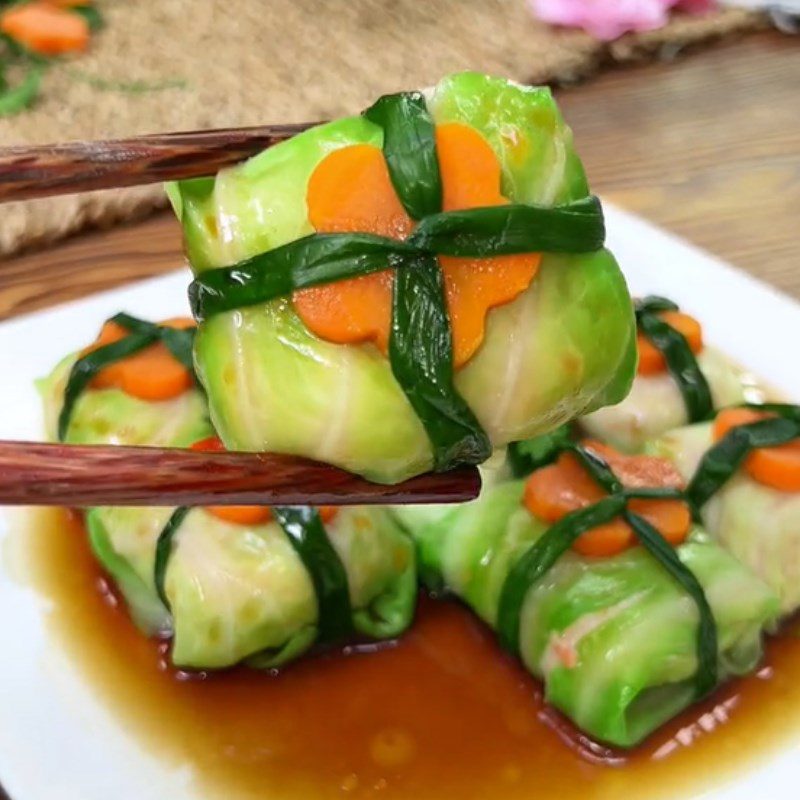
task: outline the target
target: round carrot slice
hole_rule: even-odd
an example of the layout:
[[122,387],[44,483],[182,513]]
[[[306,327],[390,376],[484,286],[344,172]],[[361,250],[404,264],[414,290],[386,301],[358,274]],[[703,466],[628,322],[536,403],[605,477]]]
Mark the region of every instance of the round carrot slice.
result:
[[689,509],[685,502],[675,499],[632,499],[628,504],[630,511],[641,516],[660,532],[663,538],[673,546],[677,546],[685,540],[691,528],[692,521]]
[[610,557],[618,554],[635,544],[635,536],[629,525],[621,519],[615,519],[610,522],[596,527],[581,535],[573,544],[573,549],[580,554],[587,557]]
[[[534,472],[525,486],[524,501],[529,511],[546,522],[556,522],[570,512],[597,502],[605,496],[605,492],[591,477],[574,454],[567,452],[561,454],[555,463]],[[584,445],[603,458],[626,488],[681,488],[684,481],[673,464],[665,459],[649,456],[627,456],[597,442],[588,442]],[[648,499],[632,499],[628,505],[629,509],[645,518],[671,544],[676,545],[684,541],[691,527],[691,515],[685,501],[674,499]],[[635,543],[635,534],[625,521],[619,518],[595,528],[580,536],[572,547],[583,555],[595,557],[615,555]]]
[[262,524],[270,520],[272,515],[269,507],[259,506],[208,506],[204,509],[212,515],[220,519],[231,523],[245,526]]
[[[762,484],[786,492],[800,492],[800,439],[774,447],[756,449],[749,454],[744,463],[744,468],[753,479]],[[734,427],[751,423],[774,416],[769,413],[746,408],[730,408],[720,412],[715,421],[713,431],[715,441],[720,439]]]
[[51,56],[84,49],[88,46],[90,30],[87,20],[82,16],[43,0],[10,6],[0,17],[0,30],[32,52],[42,55]]
[[602,499],[605,494],[581,465],[572,453],[565,452],[558,457],[557,461],[532,473],[525,486],[524,499],[525,505],[532,514],[547,522],[556,522],[570,512],[592,504]]
[[331,522],[336,516],[338,512],[338,507],[334,506],[319,506],[317,509],[320,516],[322,522],[325,523]]
[[[94,389],[117,388],[136,398],[151,401],[161,401],[171,399],[178,396],[193,386],[192,375],[172,354],[163,343],[158,342],[133,355],[106,367],[95,376],[90,385]],[[92,346],[84,350],[84,354],[122,339],[129,335],[129,330],[113,322],[106,322],[98,338]],[[179,328],[194,327],[194,321],[186,318],[176,318],[160,323],[168,327]]]
[[[307,202],[310,222],[317,232],[367,232],[400,239],[410,235],[414,225],[397,198],[381,150],[370,145],[356,145],[333,151],[317,166],[308,183]],[[468,361],[483,341],[488,310],[511,301],[529,286],[542,259],[538,253],[481,259],[440,257],[453,337],[454,367],[459,367]],[[391,313],[392,273],[388,271],[294,292],[293,299],[298,314],[311,332],[328,341],[346,344],[371,341],[387,354]],[[491,147],[477,131],[465,125],[453,123],[436,128],[437,150],[443,186],[443,211],[504,204],[508,202],[500,193],[501,167]]]
[[[209,506],[204,509],[214,516],[225,521],[241,525],[256,525],[264,523],[270,520],[272,515],[269,507],[263,506]],[[225,452],[226,448],[219,437],[212,436],[194,443],[190,449],[195,451],[212,452]]]
[[[255,525],[264,523],[270,520],[272,516],[270,508],[265,506],[208,506],[205,510],[220,519],[237,524],[246,525]],[[216,436],[212,436],[194,443],[190,449],[197,451],[214,452],[226,452],[226,448],[220,438]],[[320,506],[318,510],[323,523],[331,522],[338,512],[338,508],[334,506]]]
[[[703,345],[702,327],[696,319],[687,314],[676,311],[665,311],[658,314],[661,319],[684,336],[692,352],[696,354],[702,351]],[[662,373],[668,369],[663,354],[640,332],[637,337],[637,344],[639,357],[638,368],[638,373],[642,375],[654,375]]]

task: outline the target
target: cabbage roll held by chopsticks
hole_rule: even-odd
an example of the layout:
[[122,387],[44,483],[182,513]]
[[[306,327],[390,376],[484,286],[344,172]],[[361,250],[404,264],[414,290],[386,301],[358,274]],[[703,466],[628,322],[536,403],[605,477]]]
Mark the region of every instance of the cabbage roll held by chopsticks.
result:
[[298,454],[337,465],[377,481],[391,483],[428,470],[483,462],[494,447],[550,429],[572,417],[624,398],[636,366],[634,318],[625,283],[613,256],[605,249],[600,203],[591,196],[568,129],[548,91],[474,73],[449,76],[427,93],[410,92],[383,97],[363,114],[313,128],[217,176],[173,184],[168,191],[183,228],[187,255],[196,277],[189,293],[200,325],[195,348],[199,377],[207,392],[215,426],[228,448]]

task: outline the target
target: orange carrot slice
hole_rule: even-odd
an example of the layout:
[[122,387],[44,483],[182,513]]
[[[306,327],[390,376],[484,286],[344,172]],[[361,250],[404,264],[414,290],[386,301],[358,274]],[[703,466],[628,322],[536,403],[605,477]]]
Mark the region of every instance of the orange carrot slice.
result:
[[[171,399],[178,396],[193,386],[193,379],[191,374],[170,352],[163,343],[158,342],[131,356],[109,366],[100,371],[91,382],[91,387],[96,389],[117,388],[136,398],[152,401],[161,401]],[[125,328],[113,322],[106,322],[96,342],[84,351],[84,354],[105,345],[113,343],[126,337],[130,333]],[[176,328],[186,328],[195,326],[194,320],[185,318],[177,318],[160,323],[166,326]]]
[[[664,311],[656,315],[685,337],[692,352],[696,354],[702,351],[703,345],[702,327],[696,319],[687,314],[677,311]],[[642,375],[654,375],[662,373],[668,369],[663,354],[640,332],[637,337],[637,343],[639,356],[638,373]]]
[[[269,507],[263,506],[209,506],[204,509],[212,515],[222,520],[241,525],[255,525],[262,524],[270,520],[272,515]],[[190,448],[195,451],[212,452],[225,452],[226,448],[218,437],[212,436],[194,443]]]
[[[413,221],[407,216],[394,191],[381,150],[368,145],[355,145],[332,152],[319,164],[308,183],[307,202],[311,224],[319,232],[368,232],[403,239],[413,230]],[[483,341],[487,311],[511,301],[529,287],[541,260],[539,253],[480,259],[441,257],[447,302],[453,334],[454,368],[468,362]],[[293,293],[297,311],[310,331],[328,341],[345,344],[372,341],[386,354],[391,316],[392,273],[388,271]],[[452,210],[504,204],[508,202],[500,193],[501,168],[493,150],[475,129],[453,122],[436,128],[437,149],[443,185],[443,210]]]
[[635,536],[629,525],[621,519],[615,519],[610,522],[596,527],[582,534],[573,544],[573,550],[586,557],[605,558],[617,555],[635,544]]
[[[310,178],[307,195],[310,222],[317,232],[366,232],[399,239],[405,238],[414,227],[394,191],[382,151],[370,145],[355,145],[334,151],[319,164]],[[295,292],[293,297],[296,310],[308,328],[320,338],[336,343],[349,344],[373,341],[383,353],[387,353],[391,312],[392,273],[386,271]]]
[[562,453],[555,463],[537,470],[530,476],[525,488],[525,503],[530,512],[544,521],[554,523],[570,512],[597,502],[604,497],[605,493],[586,471],[572,453]]
[[[210,506],[205,508],[207,512],[222,520],[241,525],[256,525],[265,523],[272,518],[271,509],[266,506]],[[196,451],[215,452],[225,452],[226,448],[219,437],[212,436],[192,444],[191,449]],[[333,506],[322,506],[317,509],[323,523],[331,522],[338,512],[338,508]]]
[[250,525],[257,525],[265,523],[271,519],[271,512],[269,507],[257,506],[209,506],[204,509],[212,515],[220,519],[231,523],[245,526]]
[[[786,492],[800,492],[800,439],[774,447],[756,449],[749,454],[744,463],[744,468],[753,479],[762,484]],[[768,413],[746,408],[731,408],[720,412],[714,424],[713,433],[716,442],[734,427],[754,422],[774,416]]]
[[[524,501],[529,511],[546,522],[556,522],[570,512],[598,502],[606,493],[590,476],[572,453],[562,453],[556,462],[533,473],[525,486]],[[604,445],[586,443],[588,447],[606,459],[612,470],[627,488],[662,487],[678,488],[684,484],[681,477],[670,461],[650,456],[625,456]],[[669,543],[676,545],[684,540],[691,526],[691,517],[687,504],[680,500],[668,499],[636,499],[629,502],[630,510],[642,516],[660,532]],[[574,549],[583,555],[595,557],[608,557],[621,552],[635,543],[635,534],[624,520],[618,518],[584,533],[573,545]]]
[[332,521],[336,516],[338,512],[338,507],[334,506],[319,506],[317,510],[323,523],[327,523]]
[[31,51],[41,55],[51,56],[86,49],[89,39],[89,24],[83,16],[41,0],[36,1],[12,6],[0,15],[0,30]]

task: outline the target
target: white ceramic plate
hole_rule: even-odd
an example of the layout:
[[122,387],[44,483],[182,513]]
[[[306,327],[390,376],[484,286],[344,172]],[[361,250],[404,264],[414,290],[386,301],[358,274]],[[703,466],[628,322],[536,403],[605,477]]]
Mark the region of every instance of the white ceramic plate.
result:
[[[111,797],[144,800],[191,798],[188,771],[169,767],[147,754],[100,703],[67,658],[46,636],[43,602],[31,589],[15,581],[7,556],[0,578],[0,781],[13,800],[107,800]],[[708,339],[791,398],[800,398],[800,369],[771,345],[776,341],[800,342],[800,305],[772,289],[625,212],[607,206],[610,247],[618,257],[634,294],[664,294],[702,319]],[[0,324],[0,398],[0,438],[41,438],[41,417],[33,380],[47,373],[59,358],[93,338],[101,322],[120,309],[155,319],[186,313],[186,272],[179,272]],[[702,795],[715,800],[751,800],[755,798],[795,798],[800,781],[797,742],[787,742],[785,750],[758,769],[720,790]],[[7,545],[19,514],[0,511],[0,546]]]

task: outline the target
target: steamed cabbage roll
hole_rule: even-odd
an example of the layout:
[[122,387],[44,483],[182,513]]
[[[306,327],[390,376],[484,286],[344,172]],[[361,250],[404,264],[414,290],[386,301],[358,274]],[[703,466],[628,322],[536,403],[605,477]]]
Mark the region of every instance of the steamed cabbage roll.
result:
[[[452,591],[498,632],[502,643],[518,654],[527,668],[543,681],[545,697],[592,737],[624,748],[634,745],[727,676],[750,672],[761,658],[761,630],[777,615],[778,601],[766,585],[691,522],[688,510],[676,499],[629,499],[627,512],[612,507],[599,524],[570,531],[566,521],[593,514],[615,498],[604,493],[571,451],[525,480],[502,483],[488,490],[480,499],[433,518],[404,518],[418,546],[419,572],[436,586]],[[680,481],[675,470],[664,460],[639,456],[631,460],[593,444],[595,454],[601,455],[627,489],[675,488]],[[637,542],[628,519],[644,519],[661,540],[660,558]],[[698,593],[707,603],[702,613]],[[614,511],[635,517],[610,516]]]
[[637,372],[629,394],[622,402],[595,411],[579,420],[582,428],[590,435],[626,452],[639,452],[646,441],[671,429],[709,418],[714,409],[743,402],[748,377],[720,351],[704,343],[702,327],[694,317],[680,311],[674,303],[663,298],[650,297],[636,303],[638,328],[637,347],[639,358]]
[[797,437],[783,445],[752,449],[740,465],[729,453],[711,457],[710,472],[716,479],[711,492],[706,481],[695,477],[705,458],[709,459],[713,445],[720,446],[725,435],[733,428],[758,422],[771,416],[752,407],[722,410],[715,421],[681,428],[671,431],[648,445],[648,451],[671,458],[687,481],[695,478],[691,485],[696,486],[703,523],[716,540],[763,580],[779,595],[781,614],[790,614],[800,608],[800,456],[800,441]]
[[[301,511],[310,521],[318,520],[316,551],[303,552],[285,526],[275,521],[267,508],[223,507],[211,509],[100,508],[91,510],[87,519],[93,548],[126,596],[139,623],[145,623],[149,632],[172,633],[171,659],[176,666],[195,669],[228,667],[244,660],[252,666],[272,669],[297,657],[319,641],[340,641],[350,638],[386,639],[399,635],[410,625],[416,601],[416,576],[413,546],[385,509],[350,507],[317,515],[310,508]],[[331,574],[337,577],[339,593],[332,592]],[[157,558],[159,539],[162,543],[163,558]],[[329,576],[321,585],[315,575]]]
[[105,323],[96,342],[82,352],[67,355],[47,377],[36,382],[44,407],[45,431],[48,439],[73,444],[109,444],[139,446],[184,447],[213,434],[204,395],[194,380],[192,366],[192,342],[195,321],[188,319],[167,320],[159,326],[121,313]]
[[483,461],[495,447],[545,431],[579,414],[622,400],[630,387],[636,358],[633,312],[624,280],[611,253],[603,248],[602,217],[564,123],[548,89],[527,87],[474,72],[447,76],[432,90],[384,97],[362,115],[317,126],[211,178],[173,183],[168,191],[184,231],[185,250],[196,277],[190,293],[200,325],[195,346],[198,375],[207,392],[214,425],[228,448],[290,453],[332,463],[380,482],[395,482],[427,470]]
[[[260,667],[273,667],[297,657],[315,643],[352,637],[389,638],[400,634],[410,623],[416,599],[416,570],[412,544],[384,509],[347,508],[339,511],[292,508],[271,510],[261,507],[228,507],[188,509],[110,507],[89,509],[86,516],[91,548],[123,596],[135,623],[148,635],[172,636],[172,662],[186,668],[226,667],[243,660]],[[156,325],[120,314],[105,325],[97,342],[81,354],[68,357],[40,384],[50,437],[89,443],[184,446],[200,449],[222,449],[209,422],[205,398],[195,383],[191,368],[191,321]]]

